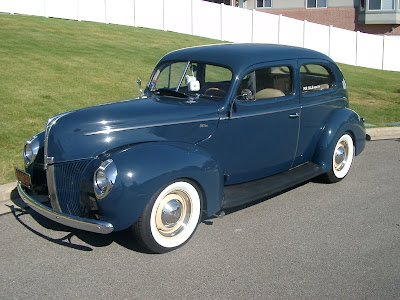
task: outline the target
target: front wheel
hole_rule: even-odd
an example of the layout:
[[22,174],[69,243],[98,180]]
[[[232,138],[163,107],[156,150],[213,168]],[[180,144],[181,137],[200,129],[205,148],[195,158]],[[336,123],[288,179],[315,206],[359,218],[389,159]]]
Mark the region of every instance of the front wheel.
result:
[[338,182],[346,176],[350,169],[354,155],[354,145],[352,137],[348,134],[344,134],[338,140],[334,149],[332,157],[332,167],[330,171],[325,174],[325,178],[327,182],[332,183]]
[[168,184],[152,197],[151,201],[147,205],[141,216],[133,226],[132,230],[146,248],[155,253],[164,253],[175,249],[181,246],[189,240],[197,227],[200,218],[201,206],[200,194],[194,184],[187,181],[182,180]]

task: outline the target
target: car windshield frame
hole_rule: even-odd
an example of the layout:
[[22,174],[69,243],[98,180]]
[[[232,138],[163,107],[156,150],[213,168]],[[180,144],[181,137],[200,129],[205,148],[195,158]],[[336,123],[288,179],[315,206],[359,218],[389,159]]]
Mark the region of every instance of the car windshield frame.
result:
[[[225,98],[232,86],[233,80],[233,72],[229,67],[213,63],[191,60],[175,60],[162,62],[157,65],[151,75],[148,83],[146,87],[146,93],[151,94],[163,95],[180,98],[196,97],[200,97],[219,101]],[[161,81],[164,85],[157,85]]]

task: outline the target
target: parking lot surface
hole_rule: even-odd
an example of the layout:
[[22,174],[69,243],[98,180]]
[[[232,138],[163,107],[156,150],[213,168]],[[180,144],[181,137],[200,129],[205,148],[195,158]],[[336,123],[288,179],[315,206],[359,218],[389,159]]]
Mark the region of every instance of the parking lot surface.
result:
[[193,238],[183,247],[167,254],[155,255],[146,253],[131,238],[129,230],[105,236],[70,229],[47,220],[31,210],[18,210],[0,217],[0,244],[1,264],[0,294],[2,299],[20,298],[97,299],[172,299],[176,298],[245,299],[394,299],[400,297],[400,140],[368,141],[365,151],[355,159],[349,174],[344,180],[336,184],[324,184],[315,180],[264,201],[236,210],[227,211],[226,217],[206,220],[200,224]]

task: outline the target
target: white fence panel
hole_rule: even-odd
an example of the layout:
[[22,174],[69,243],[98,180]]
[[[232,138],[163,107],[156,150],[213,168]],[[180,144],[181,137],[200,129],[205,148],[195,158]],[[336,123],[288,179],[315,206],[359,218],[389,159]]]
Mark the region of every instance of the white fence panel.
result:
[[187,34],[192,34],[192,9],[191,0],[164,0],[164,30]]
[[109,23],[122,25],[135,26],[134,17],[134,0],[106,0],[106,22]]
[[13,1],[7,0],[0,0],[0,12],[7,13],[14,13],[14,6],[15,6]]
[[400,38],[393,36],[380,36],[361,33],[312,23],[275,15],[197,0],[0,0],[0,12],[25,14],[67,19],[103,22],[171,31],[234,42],[276,43],[313,49],[329,55],[333,60],[346,64],[395,71],[400,71],[400,60],[399,56]]
[[357,59],[357,41],[356,32],[351,31],[337,28],[330,26],[330,57],[335,61],[343,63],[352,65],[356,65]]
[[44,0],[13,0],[15,1],[11,1],[8,3],[12,3],[13,13],[32,15],[39,16],[44,16],[45,14],[44,9],[45,5]]
[[79,0],[78,3],[78,14],[79,20],[98,22],[103,22],[103,24],[106,20],[105,11],[105,0]]
[[385,70],[396,71],[400,71],[400,37],[385,36],[384,39],[384,54],[383,69]]
[[252,43],[252,11],[230,6],[225,5],[221,4],[222,14],[222,40],[226,41],[235,42]]
[[329,56],[329,33],[330,29],[329,26],[326,26],[318,24],[305,21],[304,24],[304,47],[310,49],[318,51],[323,53]]
[[213,3],[199,0],[193,0],[193,35],[199,36],[216,39],[222,39],[221,32],[221,5]]
[[279,35],[278,37],[279,29],[279,16],[271,14],[260,12],[253,10],[253,43],[262,43],[279,44]]
[[69,19],[78,20],[78,0],[46,0],[46,10],[45,12],[46,16],[51,17],[66,19]]
[[303,36],[304,22],[302,21],[286,17],[281,15],[280,17],[279,34],[279,44],[288,45],[292,46],[303,47]]
[[374,35],[357,32],[357,65],[359,66],[380,69],[382,69],[383,55],[383,36]]
[[164,15],[163,11],[164,9],[163,4],[163,0],[135,0],[135,26],[155,29],[164,30]]

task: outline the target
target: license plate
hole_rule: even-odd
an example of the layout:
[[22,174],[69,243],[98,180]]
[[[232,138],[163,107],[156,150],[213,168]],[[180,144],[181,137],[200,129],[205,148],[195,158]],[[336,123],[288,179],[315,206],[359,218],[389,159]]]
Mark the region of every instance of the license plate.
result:
[[17,179],[21,184],[27,187],[30,187],[31,185],[31,175],[17,168],[15,168],[15,171]]

